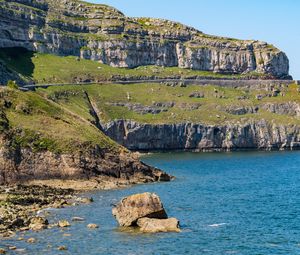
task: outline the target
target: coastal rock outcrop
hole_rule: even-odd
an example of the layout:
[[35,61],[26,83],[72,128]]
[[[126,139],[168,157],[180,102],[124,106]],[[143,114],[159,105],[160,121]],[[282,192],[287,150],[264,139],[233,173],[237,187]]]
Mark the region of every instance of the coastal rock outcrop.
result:
[[67,154],[59,154],[47,151],[36,152],[28,148],[16,147],[12,147],[10,140],[0,136],[0,183],[11,183],[34,180],[65,179],[90,179],[103,176],[113,178],[117,180],[127,180],[133,183],[143,182],[164,181],[171,180],[170,176],[163,172],[140,162],[129,154],[125,155],[118,155],[110,153],[103,154],[96,149],[85,153]]
[[131,226],[136,224],[138,219],[146,217],[149,218],[163,219],[167,219],[167,215],[160,199],[156,194],[152,193],[145,193],[141,194],[137,194],[129,196],[124,198],[112,209],[112,213],[118,222],[120,226],[127,227]]
[[[66,120],[62,122],[62,115],[52,118],[50,111],[54,112],[55,105],[40,97],[33,93],[24,93],[9,89],[2,89],[0,95],[0,185],[4,184],[23,183],[24,181],[41,180],[95,180],[95,186],[105,180],[111,181],[112,184],[122,181],[127,184],[153,182],[154,181],[170,181],[172,177],[160,170],[147,165],[139,161],[138,157],[118,145],[107,137],[98,129],[88,122],[82,120],[69,113],[65,113]],[[60,130],[60,141],[64,138],[64,134],[69,135],[73,125],[68,120],[75,118],[77,127],[81,125],[82,130],[94,133],[93,139],[98,136],[98,140],[93,145],[89,137],[88,139],[77,142],[78,137],[69,137],[69,142],[72,141],[69,150],[64,150],[68,143],[64,143],[62,150],[58,147],[53,133],[46,135],[42,138],[42,134],[43,130],[38,128],[34,125],[29,127],[22,127],[23,122],[14,126],[14,120],[7,115],[8,108],[15,114],[20,114],[24,119],[34,117],[46,118],[45,123],[51,120],[53,125],[61,125],[61,123],[68,123],[66,130]],[[33,102],[35,99],[49,106],[42,116],[38,115],[40,111],[39,107],[29,106],[28,102]],[[28,96],[28,100],[23,98]],[[55,108],[59,112],[60,108]],[[77,121],[83,121],[81,124]]]
[[298,125],[290,123],[280,124],[271,123],[265,120],[253,120],[249,119],[243,123],[225,123],[222,125],[210,125],[197,123],[159,124],[143,124],[128,120],[118,120],[108,123],[104,128],[107,135],[119,143],[132,150],[142,151],[169,150],[192,150],[199,151],[222,150],[228,151],[242,149],[257,149],[268,150],[295,149],[300,148],[300,130]]
[[32,51],[62,55],[72,55],[101,62],[116,67],[135,67],[145,65],[176,66],[184,68],[230,74],[238,74],[253,72],[270,75],[270,77],[282,79],[289,78],[289,62],[287,56],[281,51],[273,46],[263,42],[251,40],[246,41],[229,38],[210,36],[190,27],[171,21],[149,18],[131,18],[127,17],[119,11],[106,5],[95,5],[75,0],[41,0],[37,1],[19,0],[3,0],[0,6],[0,47],[22,47]]
[[138,226],[141,232],[147,233],[168,232],[180,232],[179,221],[175,218],[168,218],[167,214],[159,197],[154,193],[150,193],[145,193],[132,195],[124,198],[112,209],[112,213],[118,222],[121,227],[125,227]]

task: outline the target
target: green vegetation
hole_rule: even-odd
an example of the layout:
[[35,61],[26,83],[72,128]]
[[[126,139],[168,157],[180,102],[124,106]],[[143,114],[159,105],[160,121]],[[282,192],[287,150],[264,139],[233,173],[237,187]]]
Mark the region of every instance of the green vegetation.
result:
[[[37,93],[52,100],[71,111],[85,118],[89,118],[89,103],[85,95],[85,91],[95,107],[102,122],[108,122],[115,119],[131,119],[141,123],[179,123],[188,121],[191,122],[207,124],[241,123],[250,120],[258,120],[265,119],[271,122],[300,124],[300,118],[285,115],[280,115],[263,110],[261,106],[267,103],[282,103],[291,101],[300,103],[300,95],[297,90],[296,85],[292,85],[282,90],[285,96],[269,97],[265,97],[261,100],[256,99],[256,95],[265,95],[267,91],[227,88],[212,86],[201,86],[193,85],[185,87],[176,86],[176,87],[167,86],[163,84],[143,84],[121,85],[96,85],[74,86],[50,87],[47,89],[39,89]],[[156,114],[141,114],[125,106],[116,106],[117,103],[130,104],[130,105],[139,104],[143,106],[152,106],[156,103],[171,103],[176,104],[167,111]],[[233,115],[228,109],[243,108],[251,107],[260,109],[257,113],[253,114]],[[199,93],[203,94],[204,98],[199,98],[189,97],[194,93]],[[127,99],[130,94],[130,100]]]
[[19,87],[16,83],[15,81],[9,80],[7,84],[7,87],[13,89],[18,89]]
[[1,132],[5,132],[12,137],[12,146],[30,147],[34,151],[48,150],[56,153],[83,152],[97,146],[102,149],[113,151],[118,149],[118,146],[89,122],[94,118],[88,114],[83,118],[65,108],[46,98],[41,97],[38,93],[32,92],[26,92],[26,93],[8,88],[1,88],[0,95],[1,109],[4,111],[0,117]]

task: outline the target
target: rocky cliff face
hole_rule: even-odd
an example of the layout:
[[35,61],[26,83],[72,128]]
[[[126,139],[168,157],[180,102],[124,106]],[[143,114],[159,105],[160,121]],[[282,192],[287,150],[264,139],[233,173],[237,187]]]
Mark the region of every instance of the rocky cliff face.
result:
[[110,123],[105,126],[106,134],[128,148],[134,150],[143,150],[147,151],[160,150],[192,150],[199,151],[222,150],[227,151],[241,149],[262,149],[266,150],[279,149],[295,149],[300,147],[299,126],[293,125],[279,125],[271,124],[265,121],[249,121],[245,124],[231,124],[227,123],[223,125],[218,125],[212,126],[193,123],[169,124],[156,125],[146,124],[140,124],[133,121],[118,120]]
[[248,72],[254,72],[269,74],[275,78],[288,78],[289,62],[285,54],[271,45],[257,41],[245,41],[228,38],[209,36],[197,30],[178,23],[159,19],[139,18],[128,18],[114,8],[104,5],[96,5],[74,0],[14,0],[0,0],[0,47],[23,47],[33,51],[63,55],[72,55],[94,60],[117,67],[134,67],[146,65],[177,66],[183,68],[210,71],[221,73],[238,74]]
[[12,139],[6,135],[0,135],[0,184],[4,184],[34,180],[65,179],[82,180],[106,176],[119,180],[130,180],[131,183],[162,181],[170,180],[170,176],[157,169],[144,164],[134,157],[129,153],[120,154],[104,152],[96,148],[85,153],[69,154],[57,154],[46,150],[38,152],[34,151],[29,148],[20,146],[15,146]]

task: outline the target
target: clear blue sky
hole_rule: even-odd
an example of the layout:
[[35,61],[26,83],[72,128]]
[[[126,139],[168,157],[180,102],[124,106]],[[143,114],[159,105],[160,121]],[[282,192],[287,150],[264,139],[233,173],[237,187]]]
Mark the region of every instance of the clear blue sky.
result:
[[296,79],[300,79],[300,5],[300,0],[87,0],[96,3],[107,4],[115,7],[128,16],[138,17],[154,17],[167,19],[177,21],[194,27],[208,34],[232,37],[242,39],[253,39],[265,41],[274,45],[284,51],[290,59],[290,73]]

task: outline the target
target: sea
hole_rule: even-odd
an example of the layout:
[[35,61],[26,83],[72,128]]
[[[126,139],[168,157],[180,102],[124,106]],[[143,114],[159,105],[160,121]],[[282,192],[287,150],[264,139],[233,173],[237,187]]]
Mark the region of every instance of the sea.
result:
[[[130,255],[157,254],[165,255],[188,254],[242,254],[246,255],[273,254],[300,254],[300,151],[271,152],[249,152],[207,153],[158,153],[143,155],[142,160],[146,163],[159,168],[177,177],[173,182],[146,184],[115,190],[91,192],[84,195],[94,197],[94,203],[61,209],[48,209],[50,223],[63,219],[70,221],[72,226],[64,229],[54,228],[39,232],[27,232],[8,240],[0,240],[1,247],[12,245],[18,248],[14,251],[10,251],[6,254],[24,254],[45,255],[70,254],[93,255],[106,254],[117,255],[126,254]],[[111,212],[112,206],[122,198],[129,195],[144,192],[153,192],[159,195],[169,216],[180,219],[181,233],[142,234],[134,230],[125,230],[119,228]],[[74,216],[85,218],[84,222],[71,222]],[[99,224],[99,229],[87,229],[89,223]],[[25,242],[30,237],[36,238],[37,242],[32,244]],[[58,250],[58,246],[64,246],[68,249],[64,251]],[[25,240],[18,240],[21,235]]]

